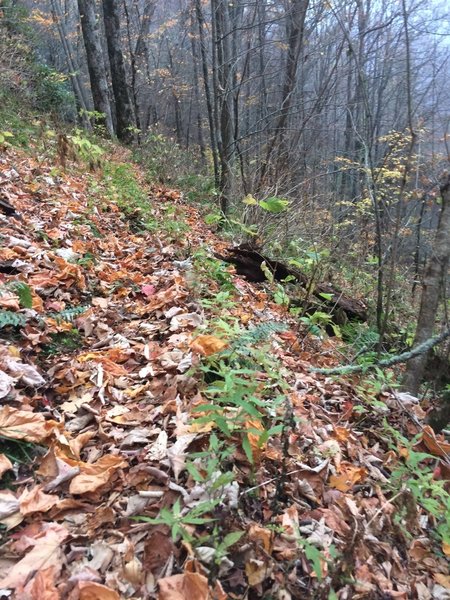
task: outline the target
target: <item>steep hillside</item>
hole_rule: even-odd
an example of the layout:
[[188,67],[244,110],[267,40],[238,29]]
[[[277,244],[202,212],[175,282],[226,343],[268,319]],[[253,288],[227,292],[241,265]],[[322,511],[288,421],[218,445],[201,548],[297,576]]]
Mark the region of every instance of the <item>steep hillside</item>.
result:
[[[0,562],[2,597],[91,599],[148,598],[170,599],[287,598],[448,598],[449,512],[447,445],[420,424],[424,415],[413,399],[384,390],[380,380],[335,380],[312,373],[312,367],[339,363],[339,342],[310,335],[275,297],[277,284],[250,284],[213,256],[227,245],[202,222],[200,211],[186,202],[181,191],[149,186],[127,152],[111,146],[96,171],[88,172],[79,151],[77,161],[58,144],[56,134],[41,131],[25,153],[3,141],[0,162],[0,441],[2,558]],[[96,144],[87,141],[83,149],[95,154]],[[76,137],[70,143],[74,152],[81,149]]]

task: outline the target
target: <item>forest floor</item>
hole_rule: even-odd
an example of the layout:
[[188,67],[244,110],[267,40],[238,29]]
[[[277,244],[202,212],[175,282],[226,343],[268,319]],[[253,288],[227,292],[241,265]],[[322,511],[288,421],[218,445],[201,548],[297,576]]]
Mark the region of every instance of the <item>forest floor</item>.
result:
[[[450,599],[448,530],[450,517],[445,515],[448,446],[423,425],[423,413],[414,400],[372,387],[364,378],[330,378],[314,373],[312,368],[334,366],[342,360],[338,340],[311,336],[283,306],[274,302],[271,284],[253,284],[237,276],[230,267],[213,257],[229,244],[204,224],[199,209],[185,201],[180,191],[147,185],[142,172],[119,147],[108,160],[114,176],[106,176],[103,167],[92,173],[73,162],[64,168],[35,151],[4,147],[0,157],[0,304],[0,521],[3,525],[0,564],[0,597],[39,600],[111,600],[133,598],[169,600],[391,598]],[[121,197],[120,179],[131,175],[143,196],[135,207]]]

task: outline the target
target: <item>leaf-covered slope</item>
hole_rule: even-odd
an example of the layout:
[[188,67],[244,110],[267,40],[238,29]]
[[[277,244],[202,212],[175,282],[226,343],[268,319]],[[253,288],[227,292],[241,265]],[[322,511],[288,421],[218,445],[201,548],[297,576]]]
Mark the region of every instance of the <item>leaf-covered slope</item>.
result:
[[[386,394],[372,404],[362,382],[336,381],[310,373],[310,365],[327,366],[336,362],[335,344],[308,336],[282,307],[272,303],[268,289],[237,278],[227,266],[212,257],[226,245],[205,227],[197,210],[185,203],[179,191],[146,188],[137,169],[133,176],[140,185],[140,198],[113,177],[129,158],[123,155],[94,175],[72,166],[65,172],[48,162],[9,148],[0,159],[2,196],[21,216],[0,213],[0,401],[1,471],[0,511],[3,534],[0,587],[18,598],[104,599],[147,598],[200,600],[210,598],[448,598],[448,528],[445,524],[445,446],[419,425],[421,410]],[[435,461],[419,454],[426,451],[436,457]],[[405,442],[418,433],[414,446]]]

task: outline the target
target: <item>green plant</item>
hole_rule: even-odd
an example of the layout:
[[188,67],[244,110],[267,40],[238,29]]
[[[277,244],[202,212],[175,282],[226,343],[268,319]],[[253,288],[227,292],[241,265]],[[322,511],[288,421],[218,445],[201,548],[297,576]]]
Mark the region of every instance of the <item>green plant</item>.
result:
[[[414,449],[420,438],[420,434],[411,440],[408,440],[397,431],[385,424],[385,428],[395,442],[403,447],[402,455],[404,456],[404,461],[398,463],[392,471],[389,480],[385,485],[396,495],[396,503],[401,508],[406,508],[402,503],[402,499],[406,499],[406,494],[410,494],[419,509],[425,510],[432,518],[430,524],[433,528],[435,538],[443,544],[450,545],[450,496],[446,480],[435,479],[434,468],[436,458],[432,455]],[[408,528],[406,520],[401,518],[397,520],[407,533]]]
[[331,327],[333,331],[336,336],[340,337],[340,330],[339,326],[333,323],[333,318],[331,314],[321,311],[317,311],[313,313],[299,318],[308,328],[308,332],[319,337],[323,337],[326,332],[326,327]]
[[73,328],[71,331],[65,332],[59,332],[50,334],[51,342],[43,346],[42,350],[45,355],[52,356],[62,353],[69,353],[79,349],[82,344],[82,339],[81,335],[77,329]]
[[8,131],[0,131],[0,145],[6,146],[10,146],[11,145],[7,140],[14,137],[14,134]]
[[67,119],[73,119],[76,115],[76,108],[74,96],[70,87],[67,76],[44,64],[36,64],[34,68],[35,74],[35,78],[36,108],[40,111],[53,113]]
[[75,307],[69,307],[59,312],[53,313],[49,313],[45,316],[55,319],[58,322],[73,322],[75,318],[76,318],[88,310],[89,306],[87,305],[82,305]]
[[4,310],[0,310],[0,329],[8,326],[17,327],[21,327],[25,325],[27,321],[27,316],[21,313],[17,313],[12,311]]
[[13,291],[18,296],[20,305],[23,308],[32,308],[32,294],[31,289],[25,282],[14,280],[0,286],[0,296],[9,290]]
[[185,542],[192,543],[196,540],[190,533],[188,529],[190,525],[204,525],[215,520],[213,517],[208,516],[218,504],[219,500],[208,501],[200,503],[192,509],[182,510],[180,499],[177,499],[171,509],[167,508],[162,508],[157,518],[151,518],[143,516],[134,517],[134,520],[142,521],[157,525],[163,524],[170,528],[172,537],[174,541],[181,537]]
[[68,136],[75,150],[75,152],[79,160],[88,164],[90,168],[95,168],[100,161],[105,151],[98,145],[93,142],[87,137],[85,132],[79,129],[76,129],[73,135]]
[[220,286],[222,291],[232,292],[235,290],[231,275],[227,269],[226,264],[220,260],[210,256],[205,248],[201,248],[192,255],[192,264],[197,277],[205,286],[209,288],[211,279],[215,280]]
[[209,437],[208,446],[206,450],[189,454],[189,459],[186,464],[186,468],[188,472],[195,481],[202,484],[208,483],[212,492],[213,492],[230,483],[234,480],[234,475],[232,471],[227,471],[222,473],[222,468],[231,458],[236,450],[234,446],[219,439],[217,435],[213,432]]
[[282,392],[286,385],[283,379],[283,371],[270,353],[268,348],[260,341],[278,329],[276,324],[265,324],[261,327],[246,331],[241,329],[235,320],[232,325],[219,318],[214,324],[216,330],[221,330],[230,340],[228,347],[219,354],[205,359],[200,368],[207,386],[203,392],[206,402],[194,408],[193,413],[204,413],[195,420],[199,424],[212,423],[229,440],[237,436],[250,463],[254,462],[252,443],[262,447],[271,436],[281,433],[283,426],[280,422],[280,410],[285,398]]

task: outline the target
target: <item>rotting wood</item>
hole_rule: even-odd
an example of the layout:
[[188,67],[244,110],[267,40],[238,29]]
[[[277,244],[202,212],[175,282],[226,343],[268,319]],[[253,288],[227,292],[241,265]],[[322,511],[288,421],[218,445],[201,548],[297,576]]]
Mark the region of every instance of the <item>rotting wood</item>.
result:
[[[239,246],[227,248],[225,256],[215,252],[216,257],[234,266],[238,274],[253,282],[263,282],[268,280],[262,267],[263,262],[272,273],[274,280],[282,282],[290,276],[303,287],[308,287],[308,278],[304,273],[281,262],[267,257],[258,250],[247,244],[243,244]],[[340,290],[328,283],[317,283],[311,293],[335,315],[344,313],[348,320],[367,321],[367,310],[365,304],[360,300],[348,297]],[[332,297],[326,299],[323,294]]]

